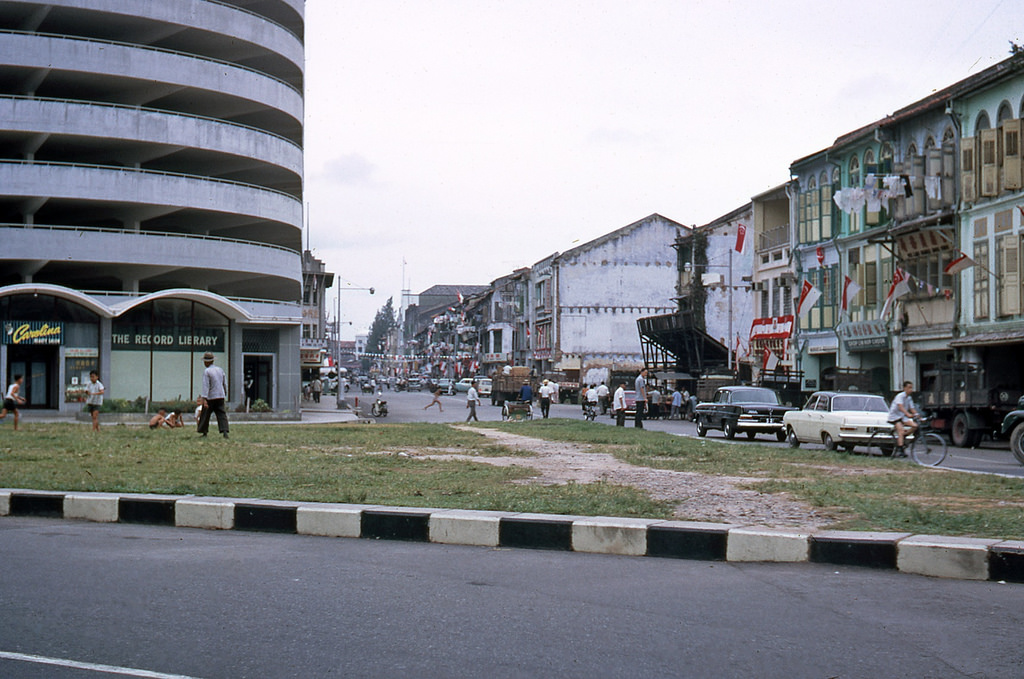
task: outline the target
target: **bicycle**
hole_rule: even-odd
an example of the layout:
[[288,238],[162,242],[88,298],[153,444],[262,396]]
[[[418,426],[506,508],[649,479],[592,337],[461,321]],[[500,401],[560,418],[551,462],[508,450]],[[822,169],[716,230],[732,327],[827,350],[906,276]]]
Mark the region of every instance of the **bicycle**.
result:
[[930,420],[918,420],[920,426],[913,434],[905,436],[904,445],[901,450],[896,444],[895,432],[891,429],[876,429],[868,440],[868,452],[874,455],[877,449],[879,454],[895,458],[902,457],[909,457],[922,466],[935,467],[942,463],[947,455],[947,443],[942,436],[930,428]]
[[584,404],[583,410],[584,416],[587,421],[594,421],[596,416],[596,409],[593,403],[588,401]]

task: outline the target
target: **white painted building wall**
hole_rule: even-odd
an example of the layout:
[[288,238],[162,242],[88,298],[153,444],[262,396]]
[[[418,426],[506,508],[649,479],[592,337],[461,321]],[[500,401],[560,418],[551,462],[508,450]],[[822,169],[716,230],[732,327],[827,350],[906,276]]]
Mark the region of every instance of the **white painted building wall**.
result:
[[[750,289],[750,280],[754,266],[754,233],[751,210],[747,210],[724,221],[707,226],[707,271],[704,278],[707,293],[705,309],[706,332],[713,338],[735,351],[737,347],[737,337],[740,341],[739,358],[743,359],[748,345],[751,326],[754,318],[754,297]],[[735,251],[736,235],[739,224],[743,224],[747,228],[743,253]],[[730,287],[730,266],[732,274]]]
[[676,277],[675,251],[672,246],[678,233],[684,226],[658,215],[652,216],[560,255],[557,260],[557,314],[559,347],[564,369],[591,368],[614,364],[617,369],[635,369],[642,365],[643,361],[636,321],[641,317],[671,313],[675,310],[674,296]]

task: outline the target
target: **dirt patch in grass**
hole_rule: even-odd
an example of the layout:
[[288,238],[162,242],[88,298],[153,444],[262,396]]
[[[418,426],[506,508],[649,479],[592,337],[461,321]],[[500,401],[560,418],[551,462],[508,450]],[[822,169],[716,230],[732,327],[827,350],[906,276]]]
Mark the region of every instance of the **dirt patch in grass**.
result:
[[471,460],[497,466],[524,467],[535,471],[537,475],[516,482],[545,485],[584,484],[601,482],[637,488],[648,493],[653,499],[671,502],[677,519],[814,528],[831,524],[841,518],[792,499],[784,493],[762,493],[749,487],[758,483],[759,479],[746,477],[717,476],[636,466],[621,461],[609,454],[595,451],[592,445],[543,440],[490,429],[455,427],[467,431],[472,431],[503,447],[533,453],[527,460],[517,456],[479,457],[456,453],[437,453],[424,450],[406,451],[410,456],[428,459]]

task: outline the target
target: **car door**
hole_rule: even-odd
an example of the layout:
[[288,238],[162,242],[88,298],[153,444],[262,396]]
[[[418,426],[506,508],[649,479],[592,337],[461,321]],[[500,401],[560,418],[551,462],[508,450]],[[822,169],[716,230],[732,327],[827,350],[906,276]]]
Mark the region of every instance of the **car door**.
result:
[[814,394],[805,405],[803,409],[793,416],[791,425],[798,438],[805,441],[814,439],[813,428],[814,428],[816,407],[820,395]]

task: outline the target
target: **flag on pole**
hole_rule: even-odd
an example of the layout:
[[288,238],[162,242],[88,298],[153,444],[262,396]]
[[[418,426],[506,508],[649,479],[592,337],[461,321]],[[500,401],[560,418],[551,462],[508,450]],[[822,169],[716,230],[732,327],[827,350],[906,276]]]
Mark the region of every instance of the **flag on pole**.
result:
[[737,230],[735,248],[736,252],[742,253],[744,251],[746,238],[746,226],[740,222],[737,226]]
[[777,355],[769,349],[765,348],[764,350],[763,363],[763,370],[766,372],[774,372],[779,363],[779,359]]
[[847,311],[852,300],[862,288],[858,283],[846,274],[844,281],[841,305],[842,311]]
[[460,305],[464,304],[464,297],[461,291],[457,291],[458,300]]
[[816,304],[822,293],[809,282],[808,280],[804,279],[797,307],[797,313],[800,318],[804,317],[809,310]]
[[909,277],[903,269],[896,268],[893,275],[893,281],[879,317],[884,318],[893,302],[897,299],[910,293],[910,288]]
[[954,275],[973,266],[977,263],[962,252],[960,252],[959,256],[950,261],[944,268],[944,273],[948,275]]

